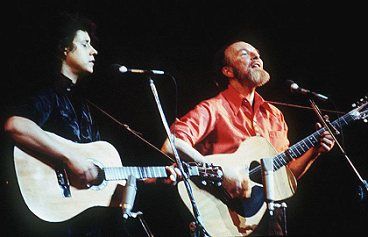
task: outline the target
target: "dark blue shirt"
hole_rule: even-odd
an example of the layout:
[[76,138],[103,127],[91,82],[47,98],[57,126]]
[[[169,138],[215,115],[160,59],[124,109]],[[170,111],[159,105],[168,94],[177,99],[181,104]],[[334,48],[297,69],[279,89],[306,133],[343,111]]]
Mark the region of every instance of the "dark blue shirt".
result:
[[90,109],[82,95],[82,90],[69,79],[62,75],[60,75],[53,85],[40,91],[23,102],[12,111],[12,115],[16,115],[28,118],[35,122],[43,129],[78,143],[85,143],[100,140],[100,134],[94,120],[92,118]]

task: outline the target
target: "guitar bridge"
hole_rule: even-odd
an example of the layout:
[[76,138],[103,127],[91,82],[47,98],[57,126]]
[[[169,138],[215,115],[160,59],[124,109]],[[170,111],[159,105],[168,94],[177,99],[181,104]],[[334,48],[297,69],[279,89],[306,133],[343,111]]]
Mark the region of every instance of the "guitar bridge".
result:
[[71,197],[70,186],[70,184],[68,178],[67,173],[65,169],[66,168],[59,168],[55,169],[55,170],[59,186],[61,187],[62,191],[62,195],[65,197]]

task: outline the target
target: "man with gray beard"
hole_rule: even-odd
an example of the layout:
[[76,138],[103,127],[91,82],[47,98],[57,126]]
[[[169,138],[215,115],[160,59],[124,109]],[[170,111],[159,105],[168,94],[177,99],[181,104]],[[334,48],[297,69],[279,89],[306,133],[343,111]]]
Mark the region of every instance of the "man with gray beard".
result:
[[[201,102],[190,111],[171,125],[171,130],[175,138],[175,146],[184,159],[206,162],[206,156],[217,154],[231,154],[237,151],[242,142],[255,136],[264,138],[270,143],[277,153],[284,152],[290,145],[287,134],[288,127],[280,110],[265,100],[256,92],[257,88],[267,83],[270,79],[270,75],[263,69],[263,62],[257,49],[250,44],[243,41],[233,41],[219,50],[216,57],[219,71],[227,80],[227,88],[214,97]],[[224,175],[222,185],[231,199],[249,199],[252,194],[248,172],[242,167],[238,167],[231,161],[222,166]],[[301,177],[320,154],[331,150],[334,145],[332,137],[328,132],[322,132],[318,145],[308,150],[297,159],[293,159],[287,166],[297,180]],[[280,227],[276,223],[270,232],[267,227],[264,232],[256,233],[263,235],[282,235]],[[161,149],[165,152],[172,155],[170,144],[166,141]],[[225,161],[228,156],[222,156]]]

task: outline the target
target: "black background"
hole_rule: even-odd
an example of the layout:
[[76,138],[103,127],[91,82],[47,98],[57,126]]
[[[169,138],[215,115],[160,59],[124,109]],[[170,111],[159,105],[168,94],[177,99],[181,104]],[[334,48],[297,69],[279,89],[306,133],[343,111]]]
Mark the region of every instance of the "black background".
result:
[[[96,72],[87,84],[89,98],[122,123],[128,125],[154,146],[159,148],[165,138],[165,132],[148,82],[144,76],[112,74],[108,66],[115,62],[133,68],[160,69],[172,76],[153,77],[169,124],[177,116],[181,116],[201,100],[217,94],[217,89],[213,82],[211,63],[215,51],[229,36],[240,35],[260,50],[266,69],[271,73],[271,81],[259,90],[265,99],[277,102],[310,106],[307,99],[289,92],[285,85],[285,80],[293,80],[301,86],[329,96],[330,102],[317,102],[321,109],[349,112],[352,103],[358,100],[367,92],[366,79],[366,13],[362,4],[357,1],[322,3],[318,1],[191,1],[167,1],[139,0],[135,1],[55,1],[48,3],[35,2],[14,2],[1,8],[9,14],[2,19],[2,37],[6,39],[1,48],[6,52],[3,56],[4,72],[1,89],[2,105],[8,105],[40,88],[48,78],[51,58],[48,46],[49,29],[53,27],[48,20],[59,11],[76,11],[93,19],[98,25],[97,35],[100,41],[97,47],[99,52],[95,67]],[[356,189],[361,183],[336,145],[333,151],[319,158],[299,183],[298,191],[288,202],[288,229],[290,235],[308,235],[366,233],[367,205],[358,202]],[[177,197],[170,188],[148,188],[140,192],[136,208],[143,210],[150,226],[157,236],[179,235],[183,229]],[[167,159],[150,146],[104,116],[97,114],[105,137],[118,148],[125,165],[155,164],[160,165],[167,164]],[[356,168],[364,179],[368,176],[367,151],[367,125],[359,121],[344,129],[339,139]],[[289,126],[289,137],[292,144],[312,133],[317,118],[313,110],[280,105]],[[334,120],[338,114],[326,112]]]

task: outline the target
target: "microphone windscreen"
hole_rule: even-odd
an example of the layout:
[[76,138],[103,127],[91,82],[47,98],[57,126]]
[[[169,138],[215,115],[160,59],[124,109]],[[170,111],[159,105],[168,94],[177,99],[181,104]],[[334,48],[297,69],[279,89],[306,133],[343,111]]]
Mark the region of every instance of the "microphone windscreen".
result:
[[119,72],[124,73],[128,71],[128,68],[119,64],[112,64],[110,67],[113,72]]
[[297,90],[299,87],[295,82],[291,80],[287,80],[286,83],[288,89],[293,90]]

